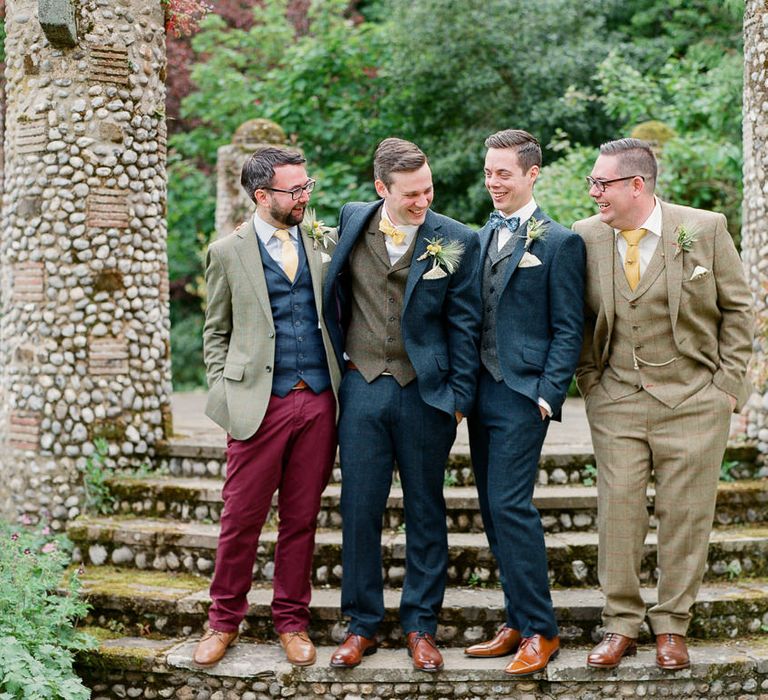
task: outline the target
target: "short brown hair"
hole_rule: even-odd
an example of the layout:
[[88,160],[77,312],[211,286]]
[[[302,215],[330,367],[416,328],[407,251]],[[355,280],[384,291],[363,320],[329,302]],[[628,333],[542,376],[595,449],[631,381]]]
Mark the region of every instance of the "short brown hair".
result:
[[624,176],[641,175],[652,193],[654,189],[658,170],[656,158],[649,143],[640,139],[630,138],[624,138],[607,142],[600,146],[600,154],[608,156],[618,156],[619,175]]
[[241,184],[250,198],[255,202],[255,191],[271,186],[275,173],[275,167],[286,165],[302,165],[306,163],[304,156],[300,153],[283,148],[275,147],[264,147],[256,151],[245,161],[241,173]]
[[384,140],[378,145],[374,157],[374,178],[383,182],[388,189],[392,183],[392,173],[401,172],[412,172],[419,169],[428,162],[427,157],[421,149],[413,143],[399,138],[391,137]]
[[519,163],[525,175],[534,165],[541,167],[542,161],[542,153],[540,145],[537,139],[527,131],[516,129],[506,129],[489,136],[485,141],[485,147],[499,149],[511,148],[516,151]]

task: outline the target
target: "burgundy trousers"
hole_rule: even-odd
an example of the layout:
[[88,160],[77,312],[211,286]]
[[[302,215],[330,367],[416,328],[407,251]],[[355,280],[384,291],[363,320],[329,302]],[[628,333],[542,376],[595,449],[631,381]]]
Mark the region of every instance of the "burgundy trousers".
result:
[[336,452],[335,401],[331,389],[317,395],[306,389],[292,391],[283,398],[272,395],[264,419],[257,432],[249,439],[240,441],[227,436],[227,474],[222,493],[224,502],[214,575],[210,590],[213,603],[209,611],[209,626],[213,629],[228,632],[237,630],[248,609],[247,595],[250,589],[261,530],[268,515],[274,493],[278,490],[278,537],[275,551],[272,611],[273,623],[278,633],[308,629],[311,592],[311,575],[316,525],[321,495],[328,481]]

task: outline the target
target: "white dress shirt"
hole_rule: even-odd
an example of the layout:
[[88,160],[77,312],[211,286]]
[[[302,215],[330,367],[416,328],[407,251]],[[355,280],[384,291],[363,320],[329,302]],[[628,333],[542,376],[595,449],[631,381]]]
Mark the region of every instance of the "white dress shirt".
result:
[[394,265],[407,251],[411,244],[415,236],[419,226],[415,225],[397,225],[392,222],[386,210],[385,203],[382,207],[381,218],[387,221],[405,234],[405,238],[402,244],[396,245],[392,237],[384,234],[385,243],[388,255],[390,261],[390,265]]
[[253,217],[253,224],[257,235],[274,261],[278,263],[284,271],[284,267],[282,261],[282,248],[283,242],[274,236],[275,231],[280,230],[288,230],[290,235],[290,239],[296,250],[297,256],[299,255],[298,246],[298,226],[286,227],[277,227],[264,221],[256,212]]
[[[641,278],[647,268],[654,254],[661,237],[662,227],[662,210],[658,199],[654,197],[655,201],[655,206],[651,213],[644,223],[637,228],[643,228],[647,230],[646,235],[639,241],[638,246],[640,257],[640,274]],[[628,245],[624,237],[620,235],[620,229],[614,229],[616,244],[622,263],[625,263]]]
[[[508,216],[502,212],[498,212],[507,219],[511,216],[518,217],[520,229],[530,219],[537,207],[536,200],[532,198],[528,203]],[[498,235],[498,250],[502,249],[513,235],[519,235],[518,233],[513,234],[507,226],[503,225],[499,228]]]

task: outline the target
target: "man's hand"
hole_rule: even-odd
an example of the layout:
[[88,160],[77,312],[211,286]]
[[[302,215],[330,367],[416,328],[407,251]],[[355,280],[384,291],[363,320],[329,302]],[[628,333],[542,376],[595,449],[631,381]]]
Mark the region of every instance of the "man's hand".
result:
[[539,405],[539,408],[542,420],[545,420],[550,415],[546,408],[542,407],[544,406]]
[[464,414],[460,411],[456,410],[458,411],[455,411],[455,416],[457,425],[460,424],[464,417]]

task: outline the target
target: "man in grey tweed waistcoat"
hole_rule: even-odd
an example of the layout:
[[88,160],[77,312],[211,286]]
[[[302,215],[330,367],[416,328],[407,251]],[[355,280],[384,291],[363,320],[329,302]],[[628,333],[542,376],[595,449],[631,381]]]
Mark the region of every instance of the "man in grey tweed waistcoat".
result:
[[477,369],[480,302],[475,280],[480,248],[476,235],[460,223],[429,210],[433,197],[431,172],[425,154],[413,143],[390,137],[378,146],[374,159],[375,188],[382,199],[371,203],[349,203],[342,208],[339,224],[339,243],[329,268],[324,291],[325,317],[338,359],[347,367],[340,390],[339,444],[342,475],[341,511],[343,522],[342,613],[350,618],[349,634],[330,660],[333,667],[352,668],[376,649],[375,633],[384,615],[381,547],[382,519],[392,480],[393,464],[397,462],[405,506],[406,542],[406,569],[399,615],[415,669],[435,673],[444,665],[434,639],[445,588],[448,554],[443,482],[445,466],[458,424],[473,404]]
[[648,612],[657,645],[657,666],[667,670],[683,669],[691,664],[685,642],[692,607],[705,570],[720,468],[729,431],[731,414],[745,403],[749,390],[745,375],[751,352],[752,329],[751,296],[738,254],[721,214],[665,203],[653,195],[658,170],[651,146],[634,138],[604,143],[587,182],[600,213],[573,226],[585,240],[587,251],[586,322],[577,382],[585,400],[595,453],[598,479],[599,581],[607,600],[603,612],[604,638],[588,657],[588,666],[610,669],[636,650],[636,640],[646,613],[639,580],[644,541],[649,527],[645,493],[652,470],[655,478],[655,512],[658,522],[658,601]]
[[485,530],[499,568],[505,597],[506,621],[493,639],[469,647],[464,653],[477,657],[493,657],[516,653],[505,672],[514,676],[526,676],[543,669],[559,650],[559,635],[549,590],[546,552],[540,516],[532,501],[541,449],[551,419],[560,420],[561,408],[579,356],[583,327],[584,245],[579,236],[547,217],[537,205],[532,193],[543,158],[538,141],[526,131],[509,129],[495,134],[486,139],[485,182],[495,209],[488,224],[480,231],[483,320],[481,336],[481,364],[476,405],[469,419],[470,449]]

